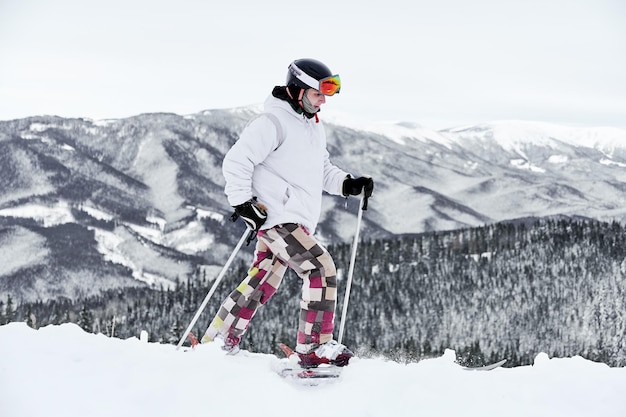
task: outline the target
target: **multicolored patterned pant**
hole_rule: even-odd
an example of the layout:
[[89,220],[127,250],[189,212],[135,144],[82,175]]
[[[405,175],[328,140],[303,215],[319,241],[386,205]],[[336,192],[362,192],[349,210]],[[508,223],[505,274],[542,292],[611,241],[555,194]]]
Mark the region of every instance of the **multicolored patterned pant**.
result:
[[302,227],[296,224],[288,223],[258,233],[253,264],[250,268],[247,276],[235,290],[226,298],[204,335],[203,342],[212,340],[219,334],[225,337],[229,335],[242,338],[258,308],[269,300],[279,287],[288,266],[294,270],[303,281],[300,315],[296,351],[302,353],[308,353],[319,345],[328,342],[332,337],[337,296],[336,268],[330,254]]

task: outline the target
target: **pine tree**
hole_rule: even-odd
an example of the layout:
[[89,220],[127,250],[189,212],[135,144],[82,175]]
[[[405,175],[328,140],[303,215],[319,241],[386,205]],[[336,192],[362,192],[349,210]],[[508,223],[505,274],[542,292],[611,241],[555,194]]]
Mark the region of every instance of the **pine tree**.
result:
[[32,306],[29,304],[26,311],[26,324],[30,327],[34,329],[36,329],[37,328],[36,317],[32,311]]
[[93,332],[94,318],[93,314],[88,308],[84,304],[79,314],[78,321],[77,325],[87,332]]
[[12,322],[15,320],[16,312],[13,304],[13,300],[10,294],[8,295],[7,296],[7,301],[4,314],[4,319],[3,324],[7,324]]

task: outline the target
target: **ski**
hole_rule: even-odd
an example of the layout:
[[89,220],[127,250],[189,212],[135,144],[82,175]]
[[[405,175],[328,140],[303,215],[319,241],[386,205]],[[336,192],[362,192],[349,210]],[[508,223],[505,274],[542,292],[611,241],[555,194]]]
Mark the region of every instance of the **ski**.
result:
[[320,379],[339,378],[341,374],[341,368],[332,365],[330,366],[321,366],[317,368],[306,369],[299,367],[286,367],[277,371],[279,375],[285,378],[290,377],[290,378],[307,379]]
[[476,367],[467,367],[465,366],[461,367],[465,370],[474,371],[489,371],[500,367],[505,363],[507,362],[507,359],[503,359],[503,360],[490,364],[482,366]]

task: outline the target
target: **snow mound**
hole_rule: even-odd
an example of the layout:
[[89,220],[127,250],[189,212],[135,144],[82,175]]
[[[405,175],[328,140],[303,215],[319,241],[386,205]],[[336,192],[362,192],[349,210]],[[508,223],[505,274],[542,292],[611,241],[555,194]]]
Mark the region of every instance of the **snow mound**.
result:
[[354,359],[338,381],[315,387],[299,386],[280,377],[272,371],[279,359],[272,355],[246,352],[228,357],[214,344],[202,345],[192,351],[178,350],[172,345],[142,342],[137,338],[123,340],[83,332],[77,325],[66,324],[33,330],[22,323],[12,323],[0,327],[0,380],[1,387],[0,416],[55,417],[141,416],[164,417],[201,415],[228,416],[252,413],[258,417],[296,415],[300,417],[325,415],[352,416],[537,416],[584,416],[623,417],[626,413],[626,368],[613,368],[581,358],[551,359],[545,354],[538,355],[533,365],[485,372],[467,372],[455,363],[455,353],[449,349],[442,357],[405,365],[379,359]]

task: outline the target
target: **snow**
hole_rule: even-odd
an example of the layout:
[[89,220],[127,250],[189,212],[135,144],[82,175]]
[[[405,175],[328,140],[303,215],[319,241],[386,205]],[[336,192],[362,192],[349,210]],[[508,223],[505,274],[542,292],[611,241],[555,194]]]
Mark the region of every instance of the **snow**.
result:
[[196,208],[192,206],[187,206],[187,208],[194,209],[195,209],[197,214],[198,218],[207,218],[212,219],[218,221],[223,221],[225,217],[221,214],[210,210]]
[[[125,266],[132,270],[132,277],[138,280],[153,285],[163,285],[164,288],[173,288],[175,284],[172,279],[168,279],[167,276],[175,276],[179,266],[176,261],[169,261],[165,258],[160,257],[143,244],[134,240],[123,227],[118,227],[112,232],[96,228],[90,228],[94,233],[94,237],[98,244],[97,248],[106,260]],[[159,274],[154,271],[159,271],[164,274]]]
[[429,140],[443,145],[449,147],[452,142],[451,138],[446,135],[415,123],[396,121],[372,121],[363,119],[342,113],[329,110],[324,114],[324,120],[330,123],[341,126],[364,132],[380,134],[401,145],[406,145],[413,141],[423,142]]
[[22,269],[31,268],[38,265],[44,265],[47,261],[49,250],[46,246],[46,241],[42,236],[27,229],[19,227],[13,232],[0,237],[0,267],[0,276],[8,276]]
[[532,171],[535,172],[541,173],[545,173],[545,170],[541,168],[534,165],[528,161],[524,159],[514,159],[510,161],[511,165],[519,169]]
[[568,162],[569,160],[569,158],[567,156],[563,155],[553,155],[548,158],[548,162],[554,164],[563,164]]
[[183,208],[185,199],[179,195],[177,185],[178,166],[169,157],[164,147],[162,142],[154,133],[150,133],[140,144],[140,148],[134,163],[134,169],[139,173],[150,172],[151,174],[142,178],[142,181],[149,186],[153,201],[155,205],[155,209],[165,214],[167,222],[175,222],[189,215],[189,211]]
[[68,203],[64,201],[61,201],[54,204],[44,205],[34,203],[24,204],[25,205],[0,210],[0,217],[31,218],[43,223],[44,227],[50,227],[62,224],[75,222],[75,221]]
[[103,255],[104,259],[118,264],[126,266],[132,269],[135,266],[130,262],[129,262],[119,249],[119,246],[123,243],[123,239],[112,232],[96,228],[90,228],[94,233],[94,237],[98,244],[98,251]]
[[573,127],[543,122],[515,120],[502,120],[473,126],[462,127],[446,130],[451,133],[462,133],[464,137],[473,137],[477,139],[491,138],[495,140],[506,149],[523,153],[519,148],[520,144],[531,143],[548,147],[555,146],[555,141],[561,141],[570,145],[581,147],[590,147],[602,150],[610,155],[618,148],[622,147],[626,138],[626,130],[612,127]]
[[205,250],[210,250],[210,249],[214,243],[214,236],[211,234],[207,234],[202,223],[195,221],[191,221],[182,228],[167,234],[165,241],[167,245],[175,248],[180,252],[193,255]]
[[102,220],[111,221],[115,220],[115,216],[94,207],[91,207],[87,205],[83,205],[79,208],[83,211],[88,214],[92,217],[96,219]]
[[626,164],[614,161],[611,160],[606,158],[602,158],[599,162],[604,165],[612,165],[617,166],[622,168],[626,167]]
[[227,416],[251,413],[257,417],[295,415],[300,417],[326,415],[351,416],[478,416],[623,417],[626,413],[626,368],[613,368],[578,357],[551,360],[546,354],[539,354],[533,365],[499,369],[487,372],[465,371],[454,363],[454,352],[449,350],[441,357],[406,365],[380,359],[353,359],[340,379],[315,387],[300,386],[279,377],[271,370],[281,361],[272,355],[244,351],[235,356],[225,356],[216,344],[202,345],[192,351],[178,350],[172,345],[141,342],[138,337],[124,340],[86,333],[72,323],[33,330],[21,322],[0,326],[0,416],[57,417],[140,416],[161,417],[202,415]]

